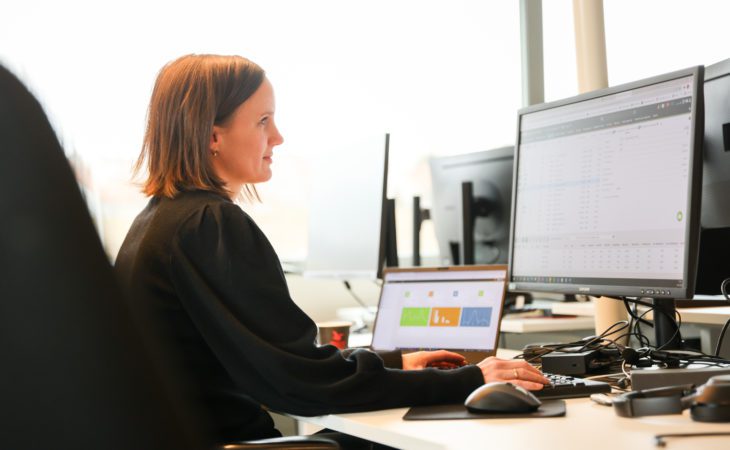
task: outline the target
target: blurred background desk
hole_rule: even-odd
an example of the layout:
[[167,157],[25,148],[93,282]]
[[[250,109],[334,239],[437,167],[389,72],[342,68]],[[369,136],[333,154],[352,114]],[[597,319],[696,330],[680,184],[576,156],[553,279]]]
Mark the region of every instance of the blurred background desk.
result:
[[[685,308],[677,308],[678,315],[680,315],[682,323],[681,329],[683,337],[693,332],[699,335],[701,348],[704,353],[714,354],[719,337],[723,326],[730,318],[730,306],[723,306],[721,307]],[[724,347],[728,346],[725,342]]]
[[570,342],[594,334],[594,319],[589,316],[559,317],[512,317],[505,315],[501,322],[500,348],[520,350],[527,344],[553,342]]

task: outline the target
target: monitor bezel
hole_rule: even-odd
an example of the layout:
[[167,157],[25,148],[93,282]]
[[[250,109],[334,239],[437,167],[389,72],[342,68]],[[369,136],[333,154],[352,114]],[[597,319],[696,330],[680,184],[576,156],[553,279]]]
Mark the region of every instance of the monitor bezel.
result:
[[[692,297],[694,293],[699,243],[702,184],[702,150],[704,135],[703,65],[689,68],[590,92],[552,102],[529,106],[519,110],[517,117],[517,135],[515,144],[512,204],[509,245],[508,290],[516,292],[527,291],[549,292],[567,294],[582,294],[594,296],[667,298],[671,299]],[[660,286],[643,286],[591,284],[580,284],[556,282],[551,283],[520,281],[513,281],[514,236],[516,223],[516,204],[518,196],[517,185],[521,147],[520,132],[523,116],[536,112],[560,107],[653,85],[689,76],[694,78],[693,93],[695,104],[691,111],[691,137],[690,170],[688,184],[687,226],[685,230],[685,249],[683,273],[684,285],[679,288],[668,288]]]

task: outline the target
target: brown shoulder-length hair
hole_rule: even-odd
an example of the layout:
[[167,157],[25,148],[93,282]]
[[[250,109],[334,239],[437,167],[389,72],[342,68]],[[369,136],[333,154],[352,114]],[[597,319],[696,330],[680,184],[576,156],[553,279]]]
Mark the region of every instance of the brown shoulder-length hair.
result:
[[[234,194],[226,188],[225,184],[214,172],[211,161],[210,141],[214,125],[224,125],[239,105],[246,101],[261,85],[266,74],[258,65],[240,56],[198,55],[185,55],[165,65],[158,75],[151,98],[147,115],[147,125],[141,153],[134,167],[134,174],[138,173],[146,163],[148,175],[143,184],[143,192],[149,196],[175,197],[180,191],[199,190],[208,190],[227,196]],[[243,194],[249,199],[258,198],[254,185],[245,185]]]

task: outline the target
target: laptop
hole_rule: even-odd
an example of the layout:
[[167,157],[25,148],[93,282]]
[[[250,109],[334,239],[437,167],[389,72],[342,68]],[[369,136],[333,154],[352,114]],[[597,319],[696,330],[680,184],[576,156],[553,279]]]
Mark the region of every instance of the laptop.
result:
[[409,351],[445,349],[462,354],[471,363],[476,363],[489,356],[494,356],[498,345],[500,322],[507,282],[507,265],[475,265],[431,268],[388,268],[384,270],[381,294],[374,324],[372,346],[373,350],[394,350]]

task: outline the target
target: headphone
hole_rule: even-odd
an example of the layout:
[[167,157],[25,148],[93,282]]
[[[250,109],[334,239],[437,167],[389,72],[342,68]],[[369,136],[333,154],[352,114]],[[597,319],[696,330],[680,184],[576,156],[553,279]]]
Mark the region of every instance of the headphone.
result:
[[670,350],[660,350],[645,348],[637,350],[626,346],[621,353],[621,358],[628,364],[638,367],[651,367],[657,362],[668,368],[676,368],[693,361],[704,361],[713,360],[712,356],[702,354],[702,353],[692,351]]
[[719,375],[711,378],[704,384],[695,389],[693,385],[682,385],[642,390],[625,393],[613,398],[613,406],[617,415],[623,417],[634,417],[667,414],[679,414],[685,409],[690,408],[690,415],[693,420],[703,422],[730,422],[730,375]]

